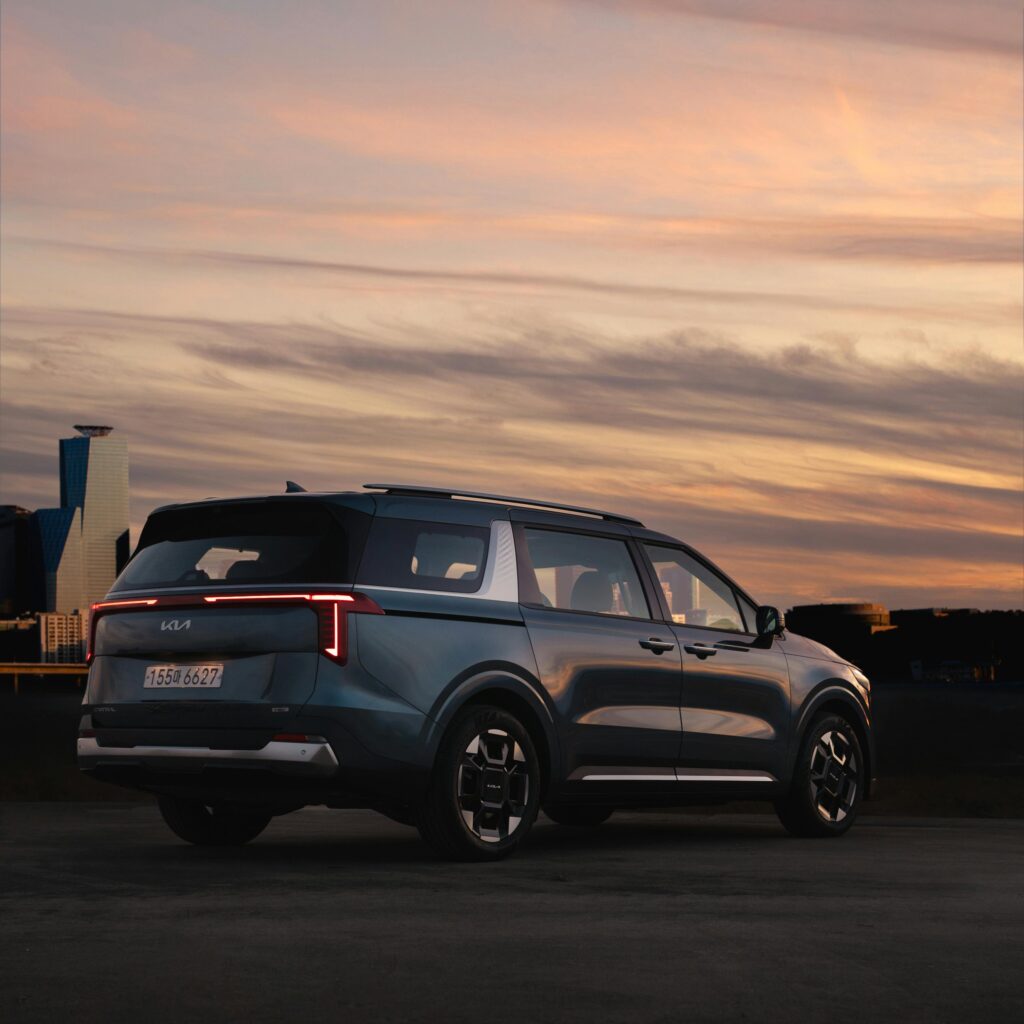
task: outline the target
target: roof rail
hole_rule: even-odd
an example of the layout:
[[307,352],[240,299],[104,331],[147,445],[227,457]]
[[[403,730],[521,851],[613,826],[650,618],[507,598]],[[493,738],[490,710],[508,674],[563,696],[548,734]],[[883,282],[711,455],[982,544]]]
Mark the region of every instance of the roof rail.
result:
[[384,491],[389,494],[443,498],[449,499],[461,498],[540,508],[586,515],[613,522],[642,527],[643,523],[635,518],[587,507],[494,494],[490,493],[399,484],[379,483],[367,483],[362,486],[367,489]]

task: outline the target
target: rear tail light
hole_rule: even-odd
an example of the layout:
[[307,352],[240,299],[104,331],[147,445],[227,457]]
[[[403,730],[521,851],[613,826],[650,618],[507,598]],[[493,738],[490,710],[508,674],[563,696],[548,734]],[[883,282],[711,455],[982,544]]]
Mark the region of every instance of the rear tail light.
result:
[[98,620],[107,610],[141,609],[158,604],[158,598],[149,598],[147,599],[132,599],[101,601],[91,604],[88,631],[88,640],[86,658],[86,664],[90,665],[94,657],[95,645],[96,625]]
[[[372,599],[362,594],[355,593],[345,595],[313,594],[309,599],[316,603],[319,627],[319,645],[320,653],[341,665],[346,663],[348,651],[348,615],[353,613],[376,614],[384,614],[383,609]],[[337,599],[343,597],[344,601]]]
[[296,733],[287,733],[283,732],[273,735],[272,740],[278,742],[301,743],[318,744],[327,743],[326,737],[320,735],[316,735]]

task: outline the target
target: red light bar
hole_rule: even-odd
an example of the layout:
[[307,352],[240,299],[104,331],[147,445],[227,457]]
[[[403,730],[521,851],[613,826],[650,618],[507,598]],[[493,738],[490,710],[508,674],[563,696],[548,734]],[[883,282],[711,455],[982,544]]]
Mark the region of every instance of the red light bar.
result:
[[321,594],[299,593],[278,593],[272,594],[217,595],[213,596],[204,596],[203,601],[210,603],[215,603],[227,601],[277,601],[300,600],[340,602],[354,602],[355,598],[350,594]]
[[338,657],[340,653],[339,638],[339,616],[338,603],[333,603],[333,645],[328,647],[324,646],[324,652],[334,658]]
[[158,598],[148,599],[127,599],[96,602],[91,605],[90,610],[89,631],[86,658],[86,665],[91,664],[93,658],[94,642],[97,621],[101,613],[108,609],[122,607],[137,607],[152,606],[157,604]]
[[97,619],[106,611],[120,608],[171,607],[198,606],[228,602],[262,602],[273,603],[308,602],[317,606],[319,626],[319,648],[322,654],[343,665],[347,657],[347,613],[384,614],[383,610],[372,598],[360,593],[301,592],[281,593],[262,593],[204,595],[194,594],[171,594],[160,597],[103,601],[92,605],[86,663],[92,664]]
[[115,607],[149,605],[155,605],[159,599],[153,598],[151,599],[132,599],[104,601],[91,604],[91,611]]

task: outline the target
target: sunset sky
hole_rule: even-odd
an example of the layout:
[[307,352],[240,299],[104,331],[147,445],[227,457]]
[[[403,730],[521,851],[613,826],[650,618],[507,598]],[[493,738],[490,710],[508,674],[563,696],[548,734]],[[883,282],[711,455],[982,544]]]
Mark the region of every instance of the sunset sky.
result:
[[450,485],[613,507],[694,543],[767,602],[873,599],[892,605],[1022,606],[1022,20],[1019,0],[816,0],[570,0],[236,3],[4,0],[2,30],[2,501],[37,507],[58,502],[57,442],[76,422],[112,423],[130,442],[134,531],[157,503],[208,496],[279,491],[288,477],[312,489],[349,489],[371,479]]

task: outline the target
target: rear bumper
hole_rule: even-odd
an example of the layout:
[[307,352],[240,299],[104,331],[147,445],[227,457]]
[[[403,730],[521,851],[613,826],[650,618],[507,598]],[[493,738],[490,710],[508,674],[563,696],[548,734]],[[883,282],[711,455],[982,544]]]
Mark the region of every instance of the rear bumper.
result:
[[84,771],[111,766],[134,767],[177,772],[201,772],[208,767],[255,768],[288,774],[321,777],[333,776],[338,772],[339,763],[330,744],[326,741],[300,743],[271,740],[258,749],[224,749],[195,746],[153,745],[119,746],[101,746],[95,737],[79,737],[77,743],[78,765]]

